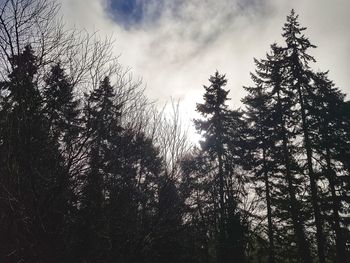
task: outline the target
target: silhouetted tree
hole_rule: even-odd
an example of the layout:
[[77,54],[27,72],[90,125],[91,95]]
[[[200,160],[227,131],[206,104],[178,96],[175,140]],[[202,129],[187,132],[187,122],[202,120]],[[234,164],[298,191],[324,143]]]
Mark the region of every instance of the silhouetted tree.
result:
[[236,131],[242,126],[240,112],[229,111],[226,104],[228,91],[223,89],[227,82],[224,75],[217,73],[209,78],[210,86],[204,86],[206,91],[204,95],[204,104],[197,104],[197,111],[206,119],[199,119],[195,120],[195,126],[198,131],[203,133],[204,141],[201,142],[201,148],[208,161],[212,163],[209,172],[214,173],[211,183],[213,184],[214,220],[218,222],[217,226],[218,241],[217,254],[218,262],[228,262],[231,257],[244,261],[244,239],[245,227],[243,224],[241,216],[238,210],[237,189],[232,189],[234,178],[233,170],[236,159],[237,144],[239,133]]
[[265,59],[255,60],[256,71],[252,76],[253,85],[245,88],[248,94],[242,99],[245,111],[228,109],[227,78],[217,72],[210,78],[201,103],[197,104],[197,111],[201,116],[193,122],[202,137],[199,147],[189,145],[180,117],[179,105],[173,104],[173,114],[167,115],[150,104],[144,94],[140,81],[134,82],[127,70],[123,71],[112,52],[111,40],[99,41],[90,36],[63,30],[63,25],[57,21],[58,6],[55,1],[33,0],[15,0],[1,2],[0,34],[0,262],[112,262],[131,263],[176,262],[215,263],[238,262],[296,262],[312,263],[317,256],[319,262],[346,262],[350,254],[349,208],[350,172],[350,103],[324,72],[315,73],[311,67],[315,60],[308,52],[314,47],[304,35],[294,10],[287,16],[282,35],[286,42],[281,46],[273,44]]
[[[246,87],[248,94],[242,101],[246,107],[246,120],[248,123],[249,129],[247,135],[249,135],[249,146],[247,143],[247,148],[252,152],[251,157],[248,159],[250,168],[254,170],[254,179],[253,181],[256,186],[256,190],[258,194],[265,193],[268,227],[269,251],[269,263],[275,263],[275,246],[272,208],[273,210],[272,198],[273,192],[271,180],[276,180],[273,176],[276,171],[275,161],[272,157],[271,151],[273,151],[276,140],[276,131],[271,109],[273,107],[271,98],[267,92],[261,79],[252,74],[252,79],[255,81],[256,87]],[[257,60],[255,64],[260,64]],[[258,182],[262,181],[262,185]]]
[[183,253],[182,248],[183,244],[182,237],[182,208],[183,204],[178,190],[175,185],[170,179],[161,183],[158,194],[159,198],[157,219],[158,223],[156,232],[155,249],[157,255],[154,262],[181,262],[183,258]]
[[305,94],[310,91],[311,82],[313,74],[309,68],[309,63],[315,62],[315,59],[307,53],[309,48],[315,48],[302,33],[306,28],[301,27],[298,21],[298,15],[292,10],[290,15],[287,17],[287,21],[284,26],[282,35],[285,39],[287,47],[283,50],[285,54],[284,65],[288,71],[288,75],[286,77],[290,90],[296,93],[297,97],[297,102],[300,107],[299,113],[301,117],[301,126],[307,161],[307,166],[310,183],[311,194],[311,198],[315,219],[317,243],[319,262],[324,263],[325,261],[325,244],[323,230],[323,224],[318,201],[318,193],[317,180],[315,176],[313,160],[313,152],[311,142],[310,144],[309,117],[305,105],[309,103]]
[[93,90],[88,98],[85,113],[87,134],[89,138],[88,168],[86,174],[86,180],[83,188],[82,203],[82,215],[84,218],[86,226],[84,241],[84,248],[88,248],[88,253],[82,250],[83,258],[94,260],[102,260],[104,245],[107,246],[103,239],[104,233],[105,218],[103,210],[105,201],[105,179],[107,174],[106,167],[109,160],[107,158],[107,152],[113,137],[118,135],[117,133],[121,129],[118,125],[118,120],[119,114],[118,110],[120,106],[114,104],[113,100],[114,94],[113,88],[110,83],[109,78],[106,77],[97,88]]
[[274,147],[269,149],[273,161],[277,168],[276,172],[284,174],[286,183],[279,184],[279,194],[283,195],[286,190],[289,196],[287,203],[282,199],[278,202],[284,207],[279,207],[279,210],[288,210],[290,215],[299,250],[299,257],[305,262],[312,262],[308,241],[305,234],[305,229],[304,221],[299,212],[301,204],[297,197],[303,189],[297,186],[301,184],[301,178],[297,178],[296,174],[300,171],[294,157],[298,150],[293,140],[297,134],[292,128],[298,121],[298,116],[294,108],[296,97],[290,89],[286,80],[286,70],[284,66],[284,56],[283,49],[275,45],[271,45],[272,51],[265,60],[260,61],[256,60],[257,69],[254,78],[255,82],[263,86],[269,96],[268,100],[270,101],[269,115],[271,119],[267,119],[272,124],[264,123],[264,129],[273,128],[270,137],[272,140]]
[[313,120],[310,124],[310,129],[312,132],[310,135],[310,140],[315,152],[316,158],[321,166],[318,175],[319,180],[326,178],[329,184],[330,198],[330,202],[326,202],[328,193],[323,198],[322,203],[330,204],[330,209],[327,208],[328,205],[321,207],[325,214],[327,210],[331,210],[331,229],[328,230],[334,229],[337,261],[342,262],[346,261],[344,235],[341,224],[341,219],[339,213],[342,209],[341,201],[337,193],[337,188],[341,193],[341,184],[338,178],[340,174],[346,173],[346,168],[339,165],[339,161],[336,156],[339,155],[339,149],[349,149],[349,143],[346,138],[346,130],[345,126],[347,122],[344,122],[344,115],[341,110],[345,104],[344,100],[345,94],[341,93],[328,78],[327,72],[314,74],[314,90],[305,95],[310,103],[305,106]]
[[64,143],[63,147],[68,148],[74,143],[74,140],[78,135],[81,128],[79,124],[80,121],[79,116],[80,112],[78,107],[80,102],[74,98],[73,87],[60,64],[57,64],[52,67],[50,73],[46,79],[46,85],[43,90],[43,95],[45,103],[45,107],[44,109],[47,115],[48,120],[50,124],[50,132],[53,139],[59,142]]
[[5,238],[0,244],[8,244],[3,255],[9,255],[10,260],[19,260],[30,259],[35,262],[46,258],[47,260],[59,250],[60,229],[63,223],[62,213],[66,208],[67,201],[63,195],[64,189],[56,190],[62,179],[63,163],[56,144],[50,140],[48,122],[43,113],[43,100],[35,78],[37,71],[37,59],[30,46],[27,46],[22,53],[11,58],[13,67],[8,81],[2,83],[2,91],[5,96],[1,107],[4,127],[2,130],[1,161],[3,165],[1,169],[3,193],[7,194],[1,200],[9,200],[5,214],[4,231],[1,236]]

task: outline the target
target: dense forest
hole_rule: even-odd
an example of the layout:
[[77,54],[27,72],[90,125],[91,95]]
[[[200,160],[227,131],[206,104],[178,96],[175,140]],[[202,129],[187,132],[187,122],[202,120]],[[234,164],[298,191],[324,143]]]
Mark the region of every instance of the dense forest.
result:
[[196,110],[202,116],[192,122],[202,139],[197,146],[191,145],[182,126],[177,103],[173,103],[172,114],[164,114],[145,95],[142,83],[120,64],[112,52],[113,40],[67,28],[58,16],[59,8],[55,1],[37,0],[7,0],[0,3],[0,262],[54,262],[187,263],[239,263],[350,262],[350,102],[346,101],[346,95],[329,79],[327,71],[314,71],[316,60],[310,54],[315,47],[305,35],[307,29],[299,24],[297,15],[292,9],[282,29],[283,44],[273,43],[263,59],[254,59],[256,70],[251,75],[253,85],[244,87],[246,96],[241,100],[244,106],[233,110],[227,105],[230,96],[225,75],[215,71],[203,88],[203,101],[197,101]]

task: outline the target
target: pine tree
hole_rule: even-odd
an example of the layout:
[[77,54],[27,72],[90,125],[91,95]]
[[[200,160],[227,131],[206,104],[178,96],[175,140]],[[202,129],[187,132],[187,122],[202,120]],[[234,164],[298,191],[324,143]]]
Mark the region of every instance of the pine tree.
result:
[[101,258],[108,246],[107,241],[103,238],[105,229],[105,217],[104,213],[105,197],[105,179],[107,174],[106,165],[108,163],[107,154],[112,139],[116,132],[120,132],[118,122],[120,105],[115,105],[114,100],[115,94],[108,78],[106,77],[101,82],[99,86],[93,90],[87,100],[87,104],[85,109],[86,127],[86,133],[89,139],[88,166],[86,174],[86,180],[83,189],[82,201],[83,233],[83,246],[89,248],[86,254],[84,250],[80,252],[83,258],[90,258],[96,260],[103,260]]
[[106,169],[108,173],[106,190],[108,194],[108,198],[106,201],[106,210],[108,214],[107,218],[109,222],[109,233],[112,245],[115,249],[113,253],[114,257],[121,260],[136,262],[153,262],[157,260],[158,256],[154,248],[160,226],[159,224],[157,192],[158,192],[160,178],[163,171],[162,160],[159,155],[159,152],[150,139],[142,133],[139,133],[132,130],[126,130],[117,136],[113,136],[108,154]]
[[297,102],[300,107],[299,113],[301,117],[301,126],[306,154],[307,162],[307,166],[310,183],[311,195],[311,199],[314,213],[316,229],[316,234],[319,263],[325,263],[325,243],[323,229],[323,224],[318,199],[318,191],[317,180],[315,174],[313,160],[313,152],[310,140],[309,117],[305,106],[309,103],[305,95],[307,92],[311,92],[311,82],[313,73],[311,71],[308,64],[315,61],[315,59],[307,53],[309,49],[316,47],[301,33],[307,29],[299,25],[298,18],[293,9],[287,18],[287,21],[284,26],[282,35],[285,39],[287,47],[284,49],[285,57],[285,62],[284,66],[288,69],[288,84],[290,87],[291,91],[295,92],[298,98]]
[[[217,254],[218,262],[228,262],[232,256],[244,262],[244,238],[245,228],[238,210],[237,198],[238,194],[232,190],[232,183],[235,178],[233,172],[234,163],[237,158],[236,152],[240,150],[237,147],[238,135],[237,128],[244,124],[241,118],[241,113],[237,112],[229,111],[226,104],[228,91],[223,89],[227,82],[224,75],[217,73],[209,78],[210,86],[205,86],[204,104],[197,104],[197,110],[205,119],[194,120],[196,128],[199,132],[203,132],[203,136],[205,140],[201,142],[201,146],[203,153],[207,154],[207,158],[212,162],[212,170],[215,174],[212,183],[214,187],[214,209],[218,223],[217,227],[218,231],[218,243]],[[215,206],[218,206],[218,214],[215,210]]]
[[[312,262],[309,244],[305,234],[305,219],[302,218],[299,212],[301,205],[300,200],[297,199],[303,189],[301,187],[302,179],[296,176],[299,169],[294,156],[298,152],[298,148],[295,144],[294,139],[297,134],[293,128],[298,121],[298,117],[292,105],[295,105],[296,97],[290,90],[286,81],[286,71],[283,58],[284,54],[283,49],[275,44],[271,46],[272,51],[265,60],[255,61],[257,67],[256,74],[253,78],[258,84],[263,86],[268,97],[266,98],[269,103],[269,114],[262,119],[267,121],[263,124],[265,131],[271,130],[272,135],[269,135],[270,145],[269,154],[273,164],[274,169],[269,169],[270,172],[274,170],[275,176],[279,177],[284,174],[284,183],[278,181],[274,183],[277,191],[276,194],[280,196],[277,201],[276,216],[280,213],[280,216],[285,217],[282,212],[287,210],[291,219],[299,253],[299,258],[305,262]],[[286,191],[290,198],[286,201],[283,197]]]
[[5,126],[2,130],[1,139],[2,143],[1,156],[2,161],[5,165],[1,167],[2,178],[9,200],[13,200],[7,210],[8,220],[5,226],[6,232],[0,235],[8,240],[0,243],[7,243],[9,251],[3,255],[7,255],[11,251],[15,251],[9,260],[19,260],[24,257],[31,261],[50,260],[55,256],[60,245],[58,234],[63,223],[61,203],[53,202],[53,200],[61,200],[63,196],[63,191],[53,191],[61,177],[62,166],[57,147],[50,142],[48,131],[48,123],[43,113],[43,100],[36,81],[37,67],[37,59],[30,46],[27,46],[22,53],[11,58],[13,69],[6,81],[2,83],[2,90],[6,94],[1,109],[4,117],[3,122]]
[[[344,123],[342,119],[342,115],[339,111],[344,103],[345,94],[342,94],[329,79],[326,72],[319,72],[313,77],[314,83],[314,88],[313,92],[307,94],[308,99],[311,103],[307,105],[307,109],[313,119],[310,129],[312,132],[310,138],[316,154],[316,157],[321,165],[321,169],[318,175],[320,179],[326,178],[328,181],[331,199],[330,204],[332,217],[331,224],[331,228],[333,228],[335,233],[335,242],[337,258],[337,262],[345,262],[346,258],[345,251],[345,243],[342,231],[341,222],[339,213],[341,209],[341,202],[339,202],[339,197],[337,193],[337,189],[341,190],[337,174],[346,172],[346,167],[341,168],[337,165],[338,161],[336,155],[340,148],[349,148],[349,144],[344,137],[345,131]],[[326,206],[323,210],[328,210]],[[329,203],[323,200],[323,203]]]
[[177,188],[174,181],[169,180],[161,180],[163,181],[160,186],[158,194],[159,198],[158,207],[158,215],[157,215],[159,222],[157,225],[157,237],[154,248],[158,255],[154,262],[162,262],[166,261],[175,263],[182,261],[183,257],[182,245],[182,208],[183,204]]
[[[262,80],[253,74],[251,76],[257,86],[253,87],[245,87],[249,94],[241,100],[246,105],[246,110],[245,114],[249,129],[248,133],[249,137],[249,149],[252,153],[248,164],[254,173],[254,177],[253,182],[256,187],[257,194],[261,195],[261,192],[265,193],[266,210],[268,225],[269,253],[269,263],[274,263],[276,258],[272,208],[273,210],[272,198],[273,192],[271,180],[275,172],[275,165],[274,160],[271,156],[271,151],[273,151],[275,141],[274,138],[276,132],[273,125],[273,119],[271,115],[271,99],[264,86]],[[256,64],[259,65],[259,61],[256,60]]]
[[64,143],[65,148],[72,146],[75,138],[77,137],[80,130],[80,123],[79,116],[80,112],[78,108],[80,102],[74,98],[73,86],[68,79],[60,63],[58,63],[51,67],[50,73],[46,78],[46,85],[43,91],[43,95],[45,102],[45,111],[50,124],[50,133],[54,140]]

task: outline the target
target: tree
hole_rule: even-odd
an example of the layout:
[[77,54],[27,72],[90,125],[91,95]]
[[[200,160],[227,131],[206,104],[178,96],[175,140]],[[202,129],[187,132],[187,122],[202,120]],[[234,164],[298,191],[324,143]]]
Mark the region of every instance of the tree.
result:
[[[256,74],[251,75],[256,86],[247,88],[249,94],[243,101],[247,107],[247,120],[250,124],[250,149],[252,153],[253,160],[251,164],[254,168],[253,172],[258,175],[264,174],[269,237],[271,254],[271,240],[274,235],[271,226],[271,201],[276,208],[273,216],[279,220],[287,218],[283,210],[288,210],[292,221],[293,227],[299,250],[299,257],[306,262],[312,262],[309,243],[304,232],[313,215],[315,219],[317,254],[320,262],[325,262],[327,256],[333,260],[332,254],[326,255],[325,251],[332,251],[327,242],[333,242],[330,237],[326,240],[324,233],[333,227],[335,234],[335,242],[338,261],[345,260],[343,234],[339,212],[341,208],[341,203],[338,194],[342,192],[339,179],[346,169],[336,156],[344,156],[345,150],[341,154],[337,154],[341,148],[348,148],[344,126],[347,122],[344,114],[335,109],[344,108],[344,95],[334,88],[332,83],[327,77],[327,73],[314,73],[309,65],[316,60],[308,54],[308,50],[315,47],[310,42],[302,33],[306,28],[300,27],[297,14],[292,10],[283,29],[286,46],[281,48],[275,44],[271,46],[272,50],[265,60],[255,61],[257,67]],[[290,199],[286,201],[280,198],[284,191],[288,191]],[[256,189],[260,193],[262,185],[259,180],[255,180]],[[273,183],[269,185],[267,174],[273,177]],[[297,214],[300,209],[304,210],[305,217]],[[281,172],[285,174],[285,184],[281,178]],[[274,237],[279,240],[278,228]],[[307,177],[310,185],[306,184],[305,178]],[[320,182],[328,186],[322,188]],[[269,198],[267,192],[272,193]]]
[[64,146],[68,147],[72,146],[74,140],[78,135],[81,128],[79,126],[79,117],[80,112],[78,107],[80,102],[74,98],[73,86],[69,81],[60,64],[55,64],[51,69],[50,75],[47,76],[46,81],[46,85],[43,90],[43,95],[45,102],[45,111],[50,124],[50,132],[52,135],[53,139],[65,144]]
[[[301,206],[300,202],[297,197],[301,191],[300,184],[302,183],[301,179],[295,176],[299,169],[294,157],[298,149],[294,143],[294,139],[297,134],[292,128],[298,121],[294,106],[296,98],[289,88],[286,81],[286,69],[284,68],[283,49],[275,44],[271,46],[272,50],[265,60],[255,61],[257,66],[256,75],[253,75],[253,79],[259,85],[263,85],[254,89],[258,92],[263,88],[267,97],[263,97],[269,106],[269,114],[258,122],[264,121],[263,128],[265,132],[270,130],[273,136],[269,135],[271,141],[265,141],[265,147],[269,146],[269,154],[273,164],[269,169],[270,173],[275,170],[276,175],[281,173],[284,174],[286,184],[283,183],[278,185],[279,194],[283,195],[284,191],[288,192],[289,198],[286,205],[281,198],[279,210],[287,210],[290,215],[299,250],[299,258],[306,262],[312,262],[309,245],[305,233],[304,220],[299,213]],[[259,93],[252,98],[259,99]],[[264,133],[260,131],[259,140]]]
[[2,129],[2,134],[1,160],[4,165],[1,169],[3,190],[6,195],[4,200],[11,200],[5,211],[6,222],[1,236],[9,240],[0,243],[9,245],[3,255],[10,255],[10,260],[31,259],[35,261],[44,258],[49,259],[51,254],[56,255],[55,245],[60,246],[58,237],[59,229],[63,225],[62,209],[65,210],[64,191],[54,191],[61,180],[63,165],[56,144],[52,144],[48,132],[48,122],[43,113],[43,100],[34,77],[37,72],[37,59],[30,46],[27,46],[22,53],[11,58],[13,66],[13,70],[9,76],[9,81],[2,82],[2,91],[5,97],[2,107],[3,121],[6,128]]
[[[113,99],[115,95],[112,87],[109,78],[105,77],[97,88],[92,91],[87,100],[87,104],[85,108],[86,128],[86,133],[88,137],[88,168],[86,172],[86,180],[84,186],[82,198],[82,215],[84,219],[84,224],[86,237],[84,238],[85,247],[89,247],[89,253],[85,255],[85,252],[81,251],[83,258],[91,258],[95,260],[102,260],[101,255],[104,249],[103,244],[107,245],[105,239],[103,238],[104,234],[105,216],[103,211],[105,203],[105,194],[106,190],[105,179],[108,172],[106,169],[108,161],[107,155],[113,136],[117,136],[121,131],[121,127],[118,126],[119,109],[120,105],[115,105]],[[97,248],[95,245],[97,240],[99,245]]]
[[159,223],[157,225],[158,230],[157,231],[154,250],[155,250],[157,255],[154,259],[154,262],[162,262],[167,261],[175,263],[183,260],[183,246],[182,242],[183,238],[182,215],[183,203],[179,194],[179,191],[174,182],[170,179],[164,178],[165,179],[160,185],[158,193],[159,197],[158,200],[158,212],[157,219]]
[[[218,220],[217,230],[218,232],[218,245],[217,252],[218,262],[228,262],[231,256],[244,261],[244,226],[240,215],[238,211],[237,189],[232,189],[233,170],[236,154],[235,156],[236,145],[233,144],[239,138],[236,139],[237,131],[241,125],[240,113],[227,110],[226,102],[228,91],[223,89],[227,82],[224,75],[217,73],[209,78],[210,86],[205,86],[204,104],[197,104],[197,111],[207,119],[199,119],[195,120],[195,124],[196,128],[199,132],[203,132],[203,136],[205,140],[201,142],[202,151],[212,166],[210,172],[214,172],[212,183],[214,187],[213,198],[214,205],[214,221]],[[215,209],[216,205],[218,208],[218,213]]]
[[40,85],[44,82],[45,74],[54,63],[61,61],[62,66],[66,68],[73,86],[82,85],[86,87],[88,82],[94,87],[98,86],[100,79],[104,76],[109,76],[117,73],[121,73],[121,67],[112,51],[113,39],[109,38],[101,39],[95,34],[90,35],[85,32],[80,32],[74,29],[68,29],[63,22],[59,13],[60,5],[57,1],[51,0],[5,0],[0,3],[1,18],[0,19],[0,75],[2,79],[6,79],[6,77],[12,70],[13,65],[10,58],[20,54],[26,45],[31,44],[37,59],[38,72],[36,77]]
[[[258,195],[261,195],[261,191],[265,193],[268,227],[269,251],[269,263],[274,263],[276,258],[272,211],[273,207],[272,200],[272,190],[271,179],[276,171],[275,162],[271,156],[276,140],[276,131],[273,124],[273,116],[271,115],[272,101],[263,84],[262,79],[252,74],[252,78],[257,86],[253,87],[246,87],[248,95],[241,100],[246,105],[246,122],[248,123],[249,129],[248,133],[250,138],[249,145],[249,149],[252,153],[249,165],[254,172],[254,182]],[[259,181],[263,181],[263,186],[260,186]],[[260,62],[256,61],[258,66]]]
[[[328,181],[331,198],[330,205],[332,214],[331,225],[335,233],[335,244],[336,248],[337,262],[342,262],[346,261],[344,234],[341,225],[341,221],[339,213],[341,210],[341,204],[337,192],[337,187],[339,190],[339,173],[344,173],[347,168],[337,165],[338,161],[336,155],[343,155],[338,153],[341,148],[348,148],[349,144],[345,138],[344,116],[339,110],[343,108],[345,95],[339,91],[329,79],[326,72],[321,72],[314,75],[314,89],[312,93],[307,93],[306,96],[311,103],[307,105],[307,109],[314,121],[309,125],[312,132],[310,135],[311,142],[314,147],[315,154],[321,166],[318,179],[325,177]],[[325,206],[323,210],[329,210]]]
[[302,33],[306,28],[301,27],[298,21],[298,15],[292,10],[290,15],[287,18],[287,22],[284,26],[282,35],[285,39],[287,46],[284,50],[285,56],[285,64],[284,66],[288,68],[288,75],[289,77],[288,84],[291,90],[297,94],[298,98],[297,102],[300,106],[301,126],[306,154],[308,172],[310,183],[312,205],[314,211],[316,230],[317,243],[319,262],[321,263],[325,263],[325,244],[323,230],[323,224],[320,210],[318,202],[318,195],[317,180],[314,171],[312,146],[310,142],[309,119],[305,106],[308,102],[305,95],[311,87],[312,73],[309,69],[309,62],[315,62],[315,59],[307,53],[308,49],[316,47],[309,42],[309,41]]

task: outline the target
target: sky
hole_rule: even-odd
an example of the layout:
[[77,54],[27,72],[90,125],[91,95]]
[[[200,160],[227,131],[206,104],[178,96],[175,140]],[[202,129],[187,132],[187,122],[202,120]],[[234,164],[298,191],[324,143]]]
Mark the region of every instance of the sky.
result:
[[350,9],[350,1],[346,0],[181,0],[60,0],[62,4],[61,11],[68,25],[93,32],[98,30],[101,35],[113,36],[116,40],[114,50],[116,55],[120,55],[119,60],[122,65],[130,68],[135,78],[142,77],[147,96],[161,105],[172,98],[181,100],[181,108],[183,117],[187,122],[196,117],[195,111],[196,103],[201,102],[204,91],[203,86],[208,84],[208,78],[217,70],[227,76],[230,101],[231,108],[241,107],[241,99],[245,94],[243,87],[252,84],[248,73],[254,71],[253,58],[263,58],[273,42],[282,43],[281,29],[292,7],[299,15],[301,25],[308,27],[305,34],[317,48],[310,53],[318,60],[314,70],[329,70],[330,78],[345,92],[350,93],[350,36],[349,32],[350,20],[348,13]]

